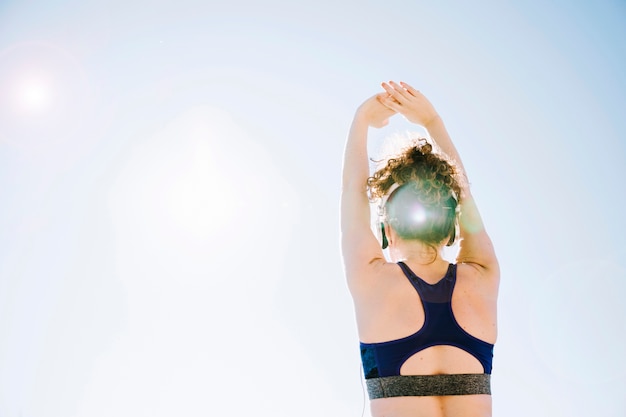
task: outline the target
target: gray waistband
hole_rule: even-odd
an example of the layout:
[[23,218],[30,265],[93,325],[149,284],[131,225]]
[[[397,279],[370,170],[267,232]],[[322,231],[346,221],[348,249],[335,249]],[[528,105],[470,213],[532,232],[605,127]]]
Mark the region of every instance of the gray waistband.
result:
[[490,383],[490,374],[449,374],[445,375],[426,375],[404,376],[392,376],[367,379],[366,381],[369,397],[370,399],[405,396],[437,396],[462,395],[491,394]]

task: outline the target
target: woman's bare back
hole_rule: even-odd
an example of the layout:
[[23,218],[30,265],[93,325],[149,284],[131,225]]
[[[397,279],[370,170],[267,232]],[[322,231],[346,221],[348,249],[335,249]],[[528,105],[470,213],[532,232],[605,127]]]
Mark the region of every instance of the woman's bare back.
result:
[[[380,284],[372,287],[370,294],[354,294],[360,338],[364,343],[376,343],[401,339],[414,334],[423,327],[425,317],[423,304],[418,294],[402,271],[397,265],[389,263],[379,269],[376,281]],[[461,328],[473,336],[492,344],[496,338],[496,315],[495,296],[481,277],[476,275],[471,265],[457,265],[457,280],[452,296],[452,311]],[[491,415],[491,395],[462,395],[457,396],[405,397],[381,398],[371,400],[372,417],[400,417],[482,417]],[[468,352],[454,346],[438,345],[421,350],[409,357],[400,368],[400,375],[481,374],[484,370],[482,364]],[[438,282],[437,275],[443,276],[443,266],[425,267],[413,266],[413,272],[420,277],[420,272],[431,283]]]

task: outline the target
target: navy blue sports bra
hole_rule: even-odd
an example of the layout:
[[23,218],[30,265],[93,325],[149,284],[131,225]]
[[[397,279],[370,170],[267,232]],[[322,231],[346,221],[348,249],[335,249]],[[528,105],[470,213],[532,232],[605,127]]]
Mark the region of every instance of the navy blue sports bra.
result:
[[423,327],[413,334],[400,339],[378,343],[360,343],[365,379],[400,375],[400,369],[404,362],[416,353],[429,347],[440,345],[450,345],[464,350],[472,355],[482,364],[485,374],[491,374],[493,353],[493,345],[477,338],[469,334],[460,327],[453,315],[451,304],[452,295],[456,281],[456,265],[451,263],[445,277],[435,284],[429,284],[413,273],[406,264],[399,262],[398,264],[418,293],[424,307],[425,319]]

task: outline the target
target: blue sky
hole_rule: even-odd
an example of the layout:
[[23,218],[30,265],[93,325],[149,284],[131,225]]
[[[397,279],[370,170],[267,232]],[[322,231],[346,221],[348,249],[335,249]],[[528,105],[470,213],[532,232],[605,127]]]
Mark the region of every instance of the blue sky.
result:
[[[440,111],[463,157],[481,211],[500,258],[502,275],[493,381],[494,415],[521,416],[584,415],[624,416],[622,343],[626,312],[621,296],[626,288],[626,258],[623,181],[626,176],[625,118],[626,92],[626,6],[621,2],[400,2],[288,2],[110,1],[25,2],[5,1],[0,4],[0,234],[0,416],[208,415],[218,411],[223,415],[360,415],[364,404],[352,304],[344,281],[338,242],[339,181],[344,140],[355,108],[389,79],[406,81],[422,90]],[[398,117],[385,129],[372,132],[371,152],[378,153],[388,135],[414,128]]]

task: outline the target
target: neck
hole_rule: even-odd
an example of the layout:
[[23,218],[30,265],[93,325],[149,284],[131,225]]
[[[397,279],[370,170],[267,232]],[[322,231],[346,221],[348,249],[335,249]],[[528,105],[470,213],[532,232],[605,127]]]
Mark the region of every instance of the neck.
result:
[[404,261],[416,265],[437,265],[443,262],[447,263],[442,256],[442,251],[443,245],[435,246],[428,245],[420,241],[414,240],[407,241],[403,240],[397,240],[389,248],[389,253],[390,257],[393,262]]

